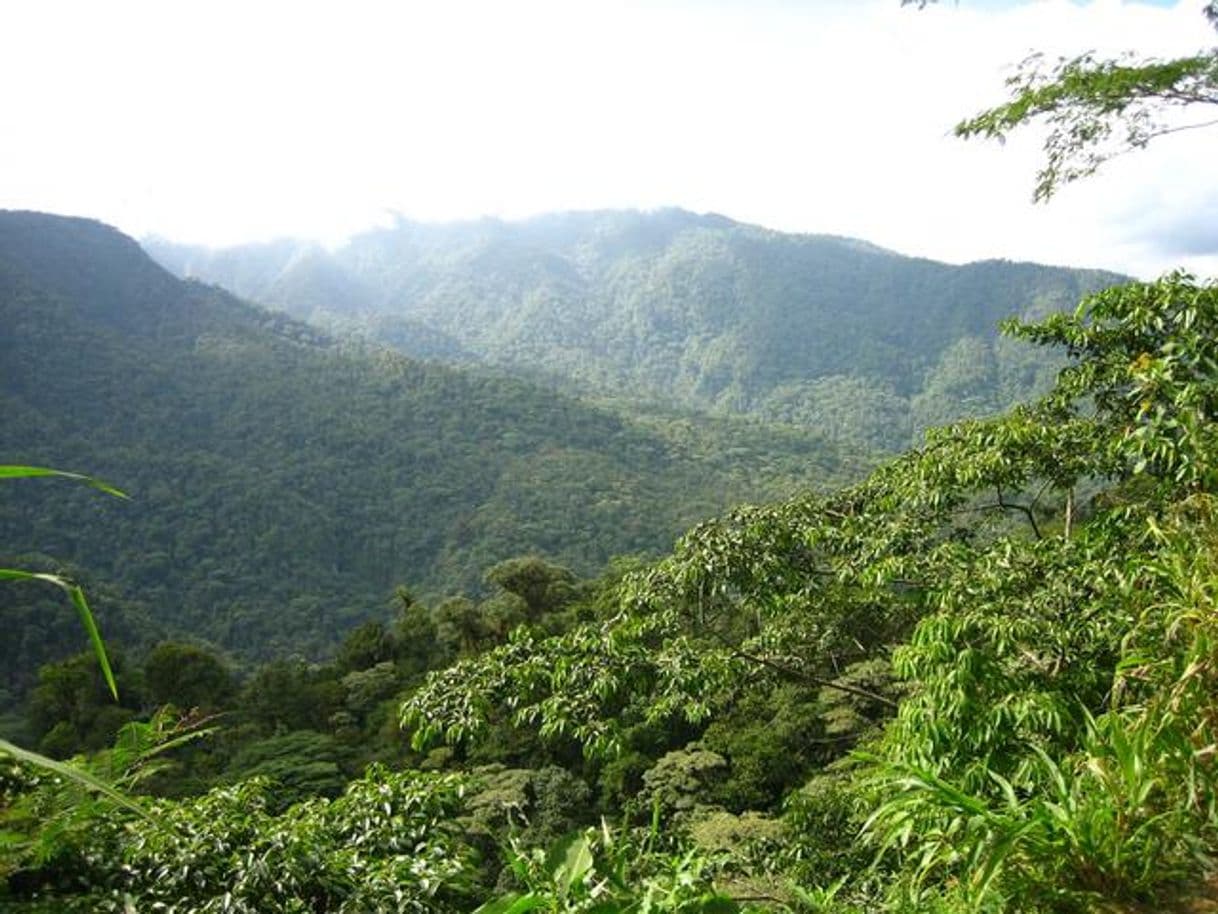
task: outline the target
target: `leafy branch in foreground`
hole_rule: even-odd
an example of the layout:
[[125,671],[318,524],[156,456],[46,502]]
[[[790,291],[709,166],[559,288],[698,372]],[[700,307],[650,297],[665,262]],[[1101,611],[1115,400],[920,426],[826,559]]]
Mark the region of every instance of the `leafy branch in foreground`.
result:
[[[1013,130],[1039,121],[1049,128],[1043,144],[1046,162],[1037,175],[1033,198],[1037,203],[1049,200],[1063,185],[1091,175],[1110,158],[1145,147],[1153,140],[1170,134],[1218,125],[1218,94],[1218,47],[1192,55],[1168,60],[1138,59],[1132,52],[1119,59],[1103,59],[1090,52],[1071,58],[1061,58],[1048,67],[1043,54],[1032,54],[1006,82],[1010,100],[956,124],[955,135],[964,138],[980,137],[1004,141]],[[1213,115],[1186,122],[1170,114],[1204,105]],[[1209,23],[1218,29],[1218,3],[1210,2],[1201,9]],[[901,5],[924,8],[938,0],[901,0]]]
[[78,765],[57,761],[24,749],[6,740],[0,739],[0,751],[21,762],[32,765],[74,782],[104,796],[116,804],[140,816],[147,817],[147,812],[138,804],[113,786]]
[[737,914],[748,909],[714,888],[706,860],[694,852],[665,853],[653,847],[658,837],[658,822],[653,820],[651,830],[641,837],[626,830],[613,831],[603,821],[600,827],[572,833],[549,849],[527,849],[514,845],[507,852],[514,879],[527,891],[506,893],[480,906],[474,914],[521,914],[531,911],[559,914],[586,912],[600,914]]
[[1043,146],[1047,161],[1037,175],[1033,199],[1046,202],[1062,185],[1090,175],[1109,159],[1131,150],[1145,148],[1152,140],[1170,134],[1218,124],[1218,106],[1212,117],[1185,122],[1167,116],[1171,110],[1218,105],[1218,51],[1207,51],[1193,56],[1164,61],[1138,61],[1131,55],[1121,60],[1103,60],[1089,53],[1045,67],[1041,54],[1027,58],[1007,81],[1011,100],[957,124],[956,136],[1004,140],[1012,130],[1039,119],[1048,126]]
[[1096,471],[1104,467],[1111,483],[1091,500],[1091,515],[1072,538],[1011,545],[1005,557],[944,589],[938,610],[923,619],[894,657],[894,668],[915,687],[870,757],[877,807],[867,831],[905,873],[899,884],[920,902],[952,885],[969,911],[1017,898],[1023,910],[1086,911],[1100,901],[1148,902],[1202,874],[1213,864],[1218,834],[1218,773],[1214,766],[1215,625],[1213,583],[1218,577],[1214,497],[1218,490],[1218,290],[1178,274],[1152,284],[1133,284],[1092,296],[1078,314],[1011,328],[1029,340],[1065,345],[1077,361],[1063,372],[1049,402],[1079,401],[1091,410],[1097,433],[1092,445]]
[[[1180,887],[1211,868],[1218,831],[1218,775],[1212,757],[1218,737],[1212,710],[1215,687],[1215,622],[1213,582],[1218,579],[1214,498],[1209,495],[1191,496],[1150,527],[1149,536],[1124,562],[1123,581],[1114,580],[1101,614],[1109,617],[1109,640],[1120,632],[1119,656],[1109,665],[1106,700],[1091,705],[1105,710],[1092,714],[1083,699],[1062,705],[1066,718],[1018,747],[990,740],[942,761],[927,754],[928,745],[903,745],[900,740],[927,729],[926,717],[970,701],[998,708],[1018,695],[990,696],[961,680],[961,667],[944,659],[921,667],[923,695],[908,707],[880,745],[880,754],[867,756],[879,802],[864,829],[886,855],[909,862],[903,888],[916,898],[952,884],[973,911],[997,898],[1018,899],[1022,910],[1085,911],[1102,901],[1153,902],[1173,886]],[[1005,725],[1029,733],[1017,707],[1008,707]],[[948,685],[969,690],[951,697]],[[952,736],[963,731],[958,722],[948,727]]]

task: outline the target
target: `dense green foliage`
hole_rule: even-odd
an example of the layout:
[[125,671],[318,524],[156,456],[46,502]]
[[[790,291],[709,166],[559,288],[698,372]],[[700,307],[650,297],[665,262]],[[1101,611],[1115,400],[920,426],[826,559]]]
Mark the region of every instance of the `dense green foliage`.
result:
[[[718,716],[764,682],[798,681],[847,696],[864,712],[852,730],[870,746],[848,789],[873,808],[864,830],[885,853],[893,872],[880,888],[851,872],[867,906],[1017,904],[1020,910],[1081,910],[1096,902],[1147,899],[1204,871],[1216,847],[1212,661],[1213,503],[1218,463],[1213,417],[1218,401],[1218,291],[1177,275],[1154,284],[1132,284],[1089,298],[1077,314],[1009,328],[1026,339],[1065,346],[1075,360],[1044,399],[998,418],[937,429],[926,444],[838,494],[737,513],[687,534],[673,557],[624,582],[615,613],[555,638],[520,631],[509,644],[434,675],[402,708],[419,745],[439,736],[458,741],[480,733],[497,701],[549,738],[575,738],[594,754],[627,744],[631,723],[680,717],[694,723]],[[870,681],[855,677],[860,662],[874,666]],[[876,737],[866,731],[895,710]]]
[[[427,592],[478,590],[485,569],[513,555],[544,553],[582,573],[596,572],[615,554],[659,552],[683,527],[736,501],[775,495],[851,472],[817,436],[791,429],[770,431],[753,422],[653,416],[640,423],[509,379],[416,363],[382,350],[332,342],[302,325],[247,305],[216,289],[175,279],[150,261],[132,241],[96,223],[29,214],[0,213],[0,449],[14,462],[90,470],[124,485],[132,501],[90,498],[88,491],[49,491],[54,482],[34,479],[5,493],[0,508],[0,535],[14,567],[66,572],[88,584],[110,638],[137,650],[168,636],[188,634],[247,656],[325,655],[356,623],[387,616],[390,595],[403,582]],[[1,686],[14,694],[30,687],[38,664],[78,650],[79,634],[70,615],[54,609],[54,594],[7,587],[3,595],[6,636],[0,644]]]
[[[591,583],[537,559],[510,560],[489,571],[490,597],[427,606],[401,591],[397,624],[356,629],[328,670],[278,662],[246,683],[231,733],[191,742],[192,728],[162,715],[124,728],[115,745],[78,763],[138,790],[182,781],[171,766],[195,766],[199,795],[151,801],[152,821],[53,777],[6,774],[1,869],[14,902],[46,898],[57,910],[160,903],[186,910],[238,910],[729,911],[734,910],[1079,912],[1167,902],[1205,876],[1218,853],[1218,771],[1214,770],[1218,549],[1218,289],[1179,275],[1115,288],[1086,299],[1075,315],[1007,325],[1013,336],[1066,348],[1072,360],[1046,397],[998,417],[953,424],[848,489],[737,512],[692,529],[669,558]],[[350,757],[387,738],[377,717],[399,703],[419,754],[396,742],[393,762],[466,774],[371,771],[358,779]],[[165,646],[148,656],[143,687],[166,657],[188,658],[226,691],[222,668],[184,647]],[[422,664],[405,634],[430,630],[446,651]],[[596,808],[623,822],[617,827],[589,822]]]
[[452,777],[410,773],[392,774],[374,769],[334,800],[312,799],[276,814],[272,809],[275,793],[268,781],[255,779],[189,801],[149,805],[150,817],[122,827],[110,817],[87,831],[87,848],[61,838],[56,851],[73,859],[62,871],[46,864],[41,872],[49,879],[53,873],[67,884],[38,886],[44,892],[89,886],[83,898],[56,900],[56,910],[102,911],[161,910],[253,912],[338,911],[466,911],[471,849],[464,846],[447,819],[460,807],[460,782]]
[[[1178,274],[1085,296],[1076,313],[1009,321],[1004,344],[969,335],[949,343],[920,391],[869,400],[885,425],[913,402],[951,418],[938,396],[978,390],[1011,364],[1045,366],[1036,356],[995,354],[1022,341],[1053,347],[1065,366],[1045,394],[1001,414],[933,428],[922,444],[843,489],[732,512],[691,529],[664,560],[617,560],[597,580],[520,550],[487,568],[480,591],[445,599],[393,589],[395,615],[353,626],[327,665],[280,658],[240,676],[205,644],[164,641],[149,651],[110,651],[121,690],[118,703],[92,652],[42,666],[28,706],[28,734],[45,751],[75,759],[50,764],[13,749],[0,769],[0,907],[22,911],[406,912],[660,914],[750,911],[1035,914],[1207,910],[1179,899],[1212,891],[1218,845],[1218,287]],[[367,358],[194,286],[186,320],[160,321],[158,344],[224,309],[272,326],[219,338],[266,371],[280,345],[347,361],[346,385],[361,390]],[[72,282],[98,283],[74,252],[58,265],[57,292],[28,288],[41,254],[19,246],[0,269],[22,303],[51,308],[71,326]],[[356,301],[367,289],[317,256],[295,279],[301,293]],[[681,451],[693,427],[656,412],[623,434]],[[70,546],[82,526],[38,527],[35,548]],[[546,484],[564,492],[564,474],[532,451],[516,440]],[[848,399],[875,389],[868,380],[834,378]],[[132,282],[115,299],[138,307],[144,282]],[[326,379],[325,357],[291,376]],[[198,337],[174,351],[178,362],[197,357]],[[482,259],[487,277],[519,261]],[[381,357],[400,372],[426,370]],[[258,518],[278,533],[273,511]]]
[[1117,281],[1111,274],[993,261],[959,267],[906,257],[851,239],[781,234],[711,216],[666,209],[655,213],[607,212],[557,214],[511,224],[491,220],[434,227],[400,220],[395,226],[358,236],[334,253],[291,241],[213,252],[149,240],[149,252],[178,274],[199,277],[325,326],[357,330],[420,357],[461,362],[476,360],[581,391],[794,422],[854,444],[898,450],[916,442],[920,429],[957,418],[995,413],[1048,387],[1055,365],[1042,354],[996,339],[994,325],[1005,316],[1037,317],[1073,305],[1083,293]]

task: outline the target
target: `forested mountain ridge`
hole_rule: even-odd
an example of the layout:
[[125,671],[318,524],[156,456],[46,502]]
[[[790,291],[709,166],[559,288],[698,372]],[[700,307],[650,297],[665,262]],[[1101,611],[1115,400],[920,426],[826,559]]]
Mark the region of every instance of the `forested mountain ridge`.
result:
[[[680,398],[591,377],[497,360],[476,352],[477,326],[452,334],[412,318],[390,317],[402,342],[476,367],[421,366],[367,341],[384,319],[359,310],[376,289],[307,250],[288,284],[349,306],[313,329],[245,305],[215,287],[168,282],[106,228],[23,215],[7,261],[0,233],[0,410],[47,453],[14,458],[98,471],[137,496],[130,504],[89,476],[0,464],[0,542],[110,565],[82,584],[105,614],[103,648],[77,587],[76,655],[42,667],[20,710],[0,692],[0,912],[303,914],[1202,914],[1218,907],[1218,283],[1178,269],[1152,282],[1120,282],[1044,316],[1003,321],[1010,350],[956,328],[950,307],[889,315],[909,340],[943,328],[943,350],[901,349],[859,375],[800,376],[782,405],[845,438],[890,443],[931,413],[988,412],[1019,385],[1052,382],[1024,403],[938,426],[844,485],[732,509],[692,527],[660,558],[618,557],[592,579],[533,554],[497,562],[483,574],[484,591],[456,597],[393,588],[393,612],[354,627],[325,662],[288,654],[385,593],[366,577],[410,550],[454,546],[435,577],[474,582],[481,557],[541,537],[598,548],[585,524],[654,523],[646,497],[704,495],[806,475],[810,450],[824,481],[853,469],[795,429],[679,413]],[[1045,127],[1037,199],[1177,127],[1176,109],[1218,101],[1218,47],[1186,58],[1028,57],[1007,82],[1011,100],[956,126],[956,134],[1000,139],[1033,121]],[[604,16],[596,33],[646,35],[667,79],[629,78],[643,92],[671,90],[760,151],[776,85],[732,83],[729,99],[657,29]],[[0,678],[31,658],[73,607],[30,584],[0,587]],[[753,15],[670,23],[712,38],[729,24],[784,77],[783,52],[802,47],[794,19],[755,23]],[[578,74],[579,31],[547,9],[522,24],[542,37],[525,75]],[[218,620],[244,641],[283,633],[258,669],[199,641]],[[109,517],[144,509],[161,555],[132,585],[139,559]],[[1153,166],[1107,185],[1114,200],[1166,193],[1190,175],[1155,176]],[[277,80],[228,79],[257,103],[288,83],[305,55],[272,56]],[[1195,250],[1168,217],[1147,228],[1144,251]],[[431,20],[418,23],[442,57],[469,44]],[[539,372],[592,398],[551,396],[513,375]],[[1056,22],[1062,48],[1086,26],[1117,37],[1120,21]],[[468,271],[473,282],[519,266],[516,249]],[[716,286],[677,271],[695,313]],[[134,643],[165,616],[180,627],[148,651]],[[513,124],[545,118],[555,97],[511,109]],[[111,610],[137,588],[151,594],[115,623]],[[916,146],[916,116],[883,127]],[[728,265],[723,302],[731,319],[739,271]],[[561,255],[537,258],[536,276],[568,270]],[[31,578],[0,555],[0,584]],[[489,69],[467,53],[455,81]],[[875,108],[844,84],[840,96],[862,113]],[[1166,49],[1143,16],[1134,37]],[[55,560],[29,552],[13,564],[35,570]],[[176,600],[203,591],[185,625]],[[578,337],[579,319],[537,331]],[[280,617],[255,625],[247,598]],[[478,497],[474,524],[454,506]],[[440,86],[430,107],[452,121]],[[389,142],[371,158],[402,163]],[[754,405],[706,401],[726,413]],[[936,314],[925,329],[900,322]]]
[[1012,315],[1032,318],[1073,306],[1083,293],[1117,282],[1115,274],[992,260],[959,266],[903,256],[861,241],[833,236],[787,234],[670,208],[656,212],[612,211],[552,214],[514,223],[493,220],[433,226],[406,221],[356,236],[336,251],[290,240],[213,251],[148,240],[149,253],[181,276],[196,276],[322,325],[356,329],[418,357],[487,363],[532,376],[541,375],[581,391],[606,392],[728,413],[745,413],[804,424],[853,443],[896,448],[908,445],[924,427],[961,416],[994,413],[1045,388],[1059,364],[996,335],[997,322]]
[[[498,596],[426,607],[402,593],[396,624],[360,626],[327,667],[271,663],[238,688],[220,661],[190,645],[160,644],[142,665],[147,692],[107,720],[126,724],[114,740],[73,701],[96,664],[89,654],[44,668],[29,711],[43,750],[81,755],[56,778],[10,765],[3,775],[0,887],[20,910],[126,910],[140,903],[182,910],[342,910],[695,912],[1004,912],[1195,911],[1175,901],[1212,890],[1218,783],[1215,761],[1215,524],[1218,289],[1177,274],[1092,295],[1075,314],[1007,328],[1022,339],[1069,349],[1074,359],[1043,398],[998,416],[935,429],[925,443],[840,491],[735,511],[690,530],[667,558],[589,583],[533,559],[497,565]],[[78,782],[99,775],[140,788],[138,797],[91,799]],[[203,744],[199,718],[175,708],[224,709],[226,727]],[[395,703],[412,742],[407,750],[386,711]],[[425,656],[426,645],[443,639],[446,657]]]
[[[216,288],[176,279],[151,261],[132,240],[97,222],[6,211],[0,214],[0,448],[7,462],[85,470],[129,491],[127,504],[45,482],[7,490],[0,506],[0,541],[6,556],[76,565],[107,586],[98,609],[112,638],[184,633],[254,656],[324,653],[358,620],[388,613],[387,599],[398,583],[433,592],[479,586],[485,568],[508,556],[537,552],[582,572],[598,571],[612,555],[661,550],[687,525],[734,502],[827,483],[848,469],[812,435],[739,423],[666,422],[656,417],[644,426],[513,379],[415,362],[383,349],[334,341],[290,318],[249,305]],[[11,676],[28,675],[38,663],[79,648],[79,631],[50,595],[11,586],[0,595],[9,633],[0,652]]]

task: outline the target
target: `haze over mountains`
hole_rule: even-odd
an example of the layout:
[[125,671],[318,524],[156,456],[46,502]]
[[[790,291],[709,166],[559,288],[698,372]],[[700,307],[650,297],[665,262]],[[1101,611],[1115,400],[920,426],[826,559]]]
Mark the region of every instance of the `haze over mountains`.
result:
[[[626,417],[508,377],[409,360],[383,348],[334,340],[291,318],[252,306],[217,288],[177,279],[155,264],[135,242],[99,222],[5,211],[0,218],[0,446],[6,463],[56,466],[98,475],[131,493],[127,504],[72,485],[45,481],[6,486],[0,512],[1,551],[24,567],[72,564],[106,586],[98,606],[109,637],[128,645],[185,633],[250,655],[323,654],[357,621],[388,614],[392,589],[404,584],[433,594],[477,588],[487,567],[507,557],[536,552],[584,573],[595,573],[614,555],[663,550],[689,525],[739,502],[771,498],[855,474],[850,462],[811,433],[656,414]],[[78,624],[51,593],[5,587],[6,624],[0,659],[10,678],[30,675],[40,662],[81,648]]]
[[556,214],[513,223],[492,220],[431,226],[402,220],[390,227],[361,234],[333,252],[307,242],[284,241],[214,250],[149,239],[144,247],[177,275],[196,277],[326,327],[362,333],[415,357],[495,366],[572,391],[647,400],[725,414],[747,414],[804,425],[855,447],[902,448],[914,441],[922,428],[960,416],[992,413],[1043,388],[1057,366],[1027,347],[997,338],[998,321],[1074,307],[1082,293],[1119,281],[1114,273],[992,261],[956,266],[903,256],[865,242],[832,236],[790,235],[673,208],[654,212],[610,211]]

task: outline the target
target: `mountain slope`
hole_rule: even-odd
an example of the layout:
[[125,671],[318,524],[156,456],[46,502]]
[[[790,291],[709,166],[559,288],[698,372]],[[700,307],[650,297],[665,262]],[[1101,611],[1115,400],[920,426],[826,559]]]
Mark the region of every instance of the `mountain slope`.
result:
[[[149,252],[182,275],[196,275],[309,320],[359,329],[413,354],[455,361],[475,359],[527,375],[544,375],[580,390],[632,395],[682,406],[796,421],[855,442],[904,447],[918,429],[955,415],[996,411],[1042,387],[1054,369],[1024,347],[996,345],[996,325],[1002,318],[1073,307],[1081,294],[1119,279],[1114,274],[993,261],[957,266],[903,256],[856,240],[827,236],[789,235],[679,210],[559,214],[510,224],[492,220],[435,226],[399,220],[396,225],[357,236],[336,252],[288,242],[214,252],[149,241]],[[946,387],[964,404],[944,409]],[[426,340],[423,330],[445,339],[447,349]]]
[[[697,423],[698,435],[670,434],[673,421],[654,417],[644,425],[509,378],[413,362],[386,350],[333,341],[285,316],[253,307],[216,288],[174,279],[120,233],[94,222],[25,213],[0,215],[0,460],[92,472],[131,492],[129,504],[48,481],[6,485],[0,505],[0,541],[6,554],[27,553],[75,563],[130,601],[130,616],[151,619],[163,630],[209,639],[248,655],[324,652],[353,623],[384,612],[393,586],[405,583],[433,593],[477,586],[487,566],[511,555],[541,552],[584,573],[595,572],[614,554],[663,549],[686,526],[729,505],[829,482],[849,470],[813,435],[743,423]],[[27,670],[47,656],[38,646],[72,637],[74,622],[49,594],[43,601],[0,589],[0,617],[24,634],[5,641],[0,664]]]

